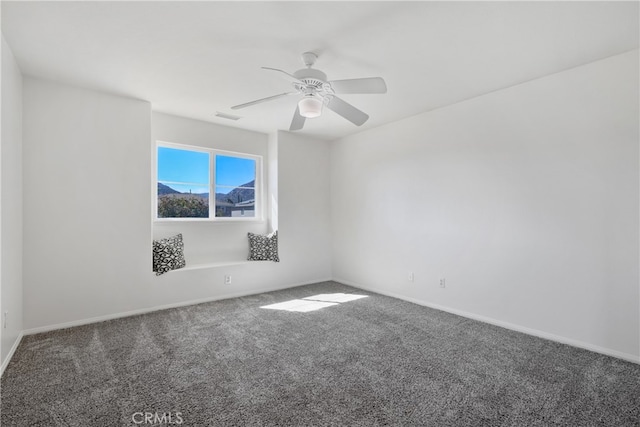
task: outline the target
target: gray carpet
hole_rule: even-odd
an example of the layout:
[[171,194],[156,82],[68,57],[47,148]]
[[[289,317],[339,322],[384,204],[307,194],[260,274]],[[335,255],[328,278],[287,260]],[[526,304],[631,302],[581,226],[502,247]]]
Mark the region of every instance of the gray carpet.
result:
[[[640,426],[640,366],[331,282],[326,282],[287,290],[169,310],[25,337],[2,378],[1,426],[98,426],[173,425],[198,426],[378,426]],[[290,312],[259,307],[320,294],[350,293],[369,296],[308,312]]]

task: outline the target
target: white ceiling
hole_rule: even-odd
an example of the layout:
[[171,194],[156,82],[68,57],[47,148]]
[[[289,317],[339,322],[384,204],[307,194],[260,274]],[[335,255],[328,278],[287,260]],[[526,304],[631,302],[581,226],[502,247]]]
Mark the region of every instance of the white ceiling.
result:
[[[292,72],[303,67],[299,54],[311,50],[320,56],[315,66],[333,79],[381,76],[387,81],[387,95],[344,95],[340,97],[371,115],[369,121],[359,128],[328,110],[318,119],[308,120],[301,133],[333,139],[596,60],[639,48],[638,2],[223,2],[20,2],[2,1],[2,31],[22,70],[26,74],[150,101],[154,110],[267,133],[289,127],[297,98],[287,97],[232,112],[230,106],[291,90],[288,80],[278,73],[259,69],[262,65]],[[216,111],[241,115],[242,119],[236,122],[214,117]]]

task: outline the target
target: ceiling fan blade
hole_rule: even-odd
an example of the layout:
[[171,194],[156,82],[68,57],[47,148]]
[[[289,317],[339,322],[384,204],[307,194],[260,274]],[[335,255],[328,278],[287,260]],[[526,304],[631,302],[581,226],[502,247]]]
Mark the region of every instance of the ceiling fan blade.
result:
[[368,78],[351,79],[341,80],[335,80],[329,82],[335,93],[342,94],[370,94],[387,93],[387,88],[384,79],[380,77],[372,77]]
[[273,100],[289,95],[296,93],[294,92],[286,92],[288,93],[283,93],[256,100],[242,104],[236,105],[231,107],[232,110],[240,109],[260,103],[268,101]]
[[296,107],[296,108],[289,130],[292,131],[296,130],[300,130],[303,128],[306,118],[301,115],[300,114],[299,107]]
[[355,124],[355,125],[360,126],[368,120],[369,116],[365,113],[348,103],[341,99],[335,96],[332,96],[327,103],[327,107],[341,116]]
[[281,73],[283,73],[293,79],[297,82],[305,84],[304,83],[304,82],[296,77],[294,75],[280,69],[273,68],[269,67],[261,67],[262,69],[280,72]]

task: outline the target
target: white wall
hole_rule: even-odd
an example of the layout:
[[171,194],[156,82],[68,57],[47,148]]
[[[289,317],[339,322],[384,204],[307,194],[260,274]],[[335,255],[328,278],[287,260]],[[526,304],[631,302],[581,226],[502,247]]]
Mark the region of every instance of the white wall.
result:
[[305,272],[310,277],[330,279],[332,273],[331,258],[330,180],[329,175],[330,167],[329,142],[282,131],[278,133],[277,151],[278,155],[278,208],[279,238],[282,243],[282,258],[293,263],[300,272]]
[[151,112],[149,103],[65,86],[25,76],[24,86],[24,304],[26,329],[134,309],[145,303],[145,292],[151,291],[146,285],[150,268],[151,227],[149,216],[151,194],[149,145]]
[[2,37],[2,56],[1,119],[2,125],[0,154],[1,162],[0,190],[1,210],[0,215],[1,221],[0,232],[1,250],[0,287],[0,314],[7,312],[7,329],[0,329],[1,336],[0,349],[0,362],[3,366],[19,337],[23,328],[22,285],[22,121],[22,76],[10,48]]
[[[333,271],[337,280],[447,309],[634,360],[640,360],[638,245],[639,231],[638,54],[637,50],[397,122],[333,142],[331,152],[332,179]],[[439,288],[439,278],[446,277],[446,289]],[[408,272],[415,272],[415,282],[408,281]]]
[[[154,113],[153,135],[149,103],[66,86],[33,78],[24,78],[24,326],[28,333],[167,306],[261,292],[330,278],[329,148],[326,142],[300,139],[286,134],[277,142],[280,216],[279,229],[281,263],[257,262],[225,267],[173,272],[158,277],[151,272],[152,210],[152,172],[153,136],[176,142],[195,143],[196,139],[229,143],[228,138],[244,148],[258,147],[267,154],[267,136]],[[232,233],[237,225],[219,224],[219,234]],[[190,238],[191,245],[205,245],[207,234],[198,239]],[[222,277],[231,273],[234,283],[225,286]],[[237,236],[239,244],[246,245],[245,230]]]
[[268,190],[267,193],[268,201],[267,205],[268,227],[268,231],[272,232],[278,229],[278,207],[278,170],[278,132],[268,135],[268,142],[267,169]]

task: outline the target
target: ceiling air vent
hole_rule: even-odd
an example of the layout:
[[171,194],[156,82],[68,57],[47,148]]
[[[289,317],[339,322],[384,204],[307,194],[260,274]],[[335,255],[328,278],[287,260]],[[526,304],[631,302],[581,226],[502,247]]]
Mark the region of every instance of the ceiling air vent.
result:
[[242,118],[242,117],[224,113],[218,112],[216,112],[215,115],[217,117],[236,121]]

